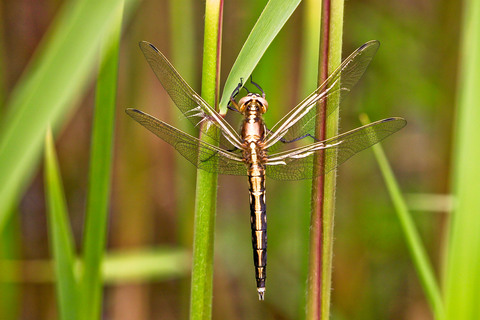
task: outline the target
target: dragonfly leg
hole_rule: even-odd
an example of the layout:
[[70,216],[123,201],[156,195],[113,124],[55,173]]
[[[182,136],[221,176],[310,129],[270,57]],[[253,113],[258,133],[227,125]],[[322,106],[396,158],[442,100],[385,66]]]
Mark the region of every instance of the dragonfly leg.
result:
[[232,96],[230,99],[230,101],[227,106],[228,109],[233,110],[239,112],[240,112],[239,109],[238,103],[236,101]]
[[[228,103],[227,108],[231,110],[238,111],[238,105],[235,99],[236,97],[239,93],[242,88],[246,90],[248,94],[249,93],[251,92],[247,89],[249,88],[244,87],[243,80],[243,78],[240,78],[240,82],[234,90],[230,98],[230,102]],[[253,81],[253,77],[251,74],[250,79],[250,83],[251,83],[262,93],[262,97],[265,98],[265,93],[263,89],[262,89],[260,85]]]
[[227,106],[228,109],[236,112],[239,112],[237,108],[233,106],[230,105],[230,103],[234,103],[234,105],[237,105],[235,101],[231,102],[233,101],[230,101]]
[[243,86],[243,78],[240,78],[240,81],[237,86],[234,90],[231,96],[231,101],[232,99],[234,100],[239,93],[240,91]]
[[240,78],[240,82],[239,83],[232,93],[231,97],[230,95],[230,100],[228,104],[227,103],[227,108],[231,110],[239,112],[238,111],[239,107],[235,99],[238,94],[243,86],[243,78]]
[[262,96],[265,100],[265,94],[264,90],[260,87],[260,85],[253,81],[253,77],[251,74],[250,79],[250,83],[251,83],[261,91],[262,95]]

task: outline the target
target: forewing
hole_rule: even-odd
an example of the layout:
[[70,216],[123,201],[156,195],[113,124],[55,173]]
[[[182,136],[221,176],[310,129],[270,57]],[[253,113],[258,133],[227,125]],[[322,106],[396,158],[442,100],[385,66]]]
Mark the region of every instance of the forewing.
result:
[[[406,121],[401,118],[387,118],[358,128],[345,133],[330,139],[287,151],[274,154],[268,157],[266,172],[267,176],[277,180],[297,180],[308,179],[320,174],[329,172],[346,161],[355,154],[379,142],[402,128],[406,125]],[[322,151],[325,159],[323,166],[324,170],[322,170],[322,164],[318,159],[317,155],[321,155]]]
[[143,112],[136,109],[127,109],[126,113],[143,126],[163,140],[171,145],[184,157],[198,168],[209,172],[230,175],[247,175],[247,170],[241,158],[241,153],[239,149],[237,152],[230,152],[206,143],[163,122]]
[[[347,96],[351,89],[358,81],[364,73],[379,47],[379,42],[374,40],[366,43],[357,49],[348,57],[341,64],[317,89],[294,108],[276,124],[270,129],[271,131],[266,138],[266,147],[270,147],[283,137],[285,140],[290,141],[308,134],[315,137],[315,119],[319,112],[317,108],[318,103],[325,101],[329,98],[339,94],[341,103],[343,99]],[[327,104],[327,108],[326,112],[327,116],[337,108],[338,104]]]
[[147,60],[158,79],[175,104],[190,121],[207,135],[211,135],[208,131],[209,126],[214,125],[218,127],[225,138],[235,147],[240,148],[241,143],[238,133],[224,120],[222,116],[211,107],[188,85],[162,53],[154,46],[148,42],[142,41],[139,45]]

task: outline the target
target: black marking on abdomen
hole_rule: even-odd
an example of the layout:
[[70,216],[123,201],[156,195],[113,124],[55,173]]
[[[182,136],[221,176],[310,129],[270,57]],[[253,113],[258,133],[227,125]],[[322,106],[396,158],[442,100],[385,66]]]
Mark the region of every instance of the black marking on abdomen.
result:
[[250,197],[251,224],[252,236],[252,242],[254,263],[256,271],[256,276],[257,288],[265,288],[267,255],[267,227],[266,214],[265,191],[265,174],[264,169],[260,166],[252,165],[249,171]]

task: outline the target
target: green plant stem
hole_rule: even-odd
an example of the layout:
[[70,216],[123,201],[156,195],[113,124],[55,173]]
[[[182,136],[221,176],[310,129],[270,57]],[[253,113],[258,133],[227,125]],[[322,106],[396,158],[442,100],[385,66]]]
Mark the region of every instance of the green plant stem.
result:
[[306,0],[304,3],[304,10],[302,46],[301,73],[302,73],[301,82],[302,97],[306,96],[312,92],[317,88],[319,79],[318,74],[319,70],[320,38],[321,26],[322,0]]
[[479,301],[480,297],[480,239],[479,235],[480,225],[480,198],[478,194],[480,181],[480,145],[478,140],[480,136],[480,109],[478,103],[480,96],[480,1],[468,0],[464,2],[462,36],[460,48],[460,60],[457,105],[457,116],[453,155],[454,168],[452,178],[453,185],[452,189],[455,197],[455,208],[450,220],[450,238],[447,247],[445,274],[445,290],[444,294],[446,311],[445,319],[456,319],[460,320],[475,319],[480,319]]
[[[178,66],[178,71],[187,82],[194,88],[197,81],[195,81],[195,50],[196,40],[195,33],[193,0],[176,0],[170,2],[170,16],[172,35],[171,39],[172,49],[172,61],[173,65]],[[195,187],[194,181],[196,173],[195,167],[191,166],[185,167],[183,157],[176,153],[175,160],[175,192],[178,227],[178,235],[179,243],[186,248],[191,247],[192,243],[192,239],[193,217],[192,213],[194,209],[191,201],[184,201],[183,194],[193,194]],[[181,125],[182,115],[172,102],[172,120],[177,119],[173,124]],[[195,128],[188,126],[184,131],[194,136]],[[185,279],[187,283],[185,286],[188,293],[189,279]]]
[[78,297],[78,284],[75,277],[75,253],[73,235],[69,225],[68,216],[64,194],[54,147],[54,143],[51,131],[49,130],[46,135],[45,146],[45,185],[48,211],[48,221],[51,249],[54,260],[55,267],[56,293],[58,300],[60,319],[67,320],[73,320],[78,319],[79,302]]
[[[304,13],[303,25],[301,69],[301,97],[306,96],[315,90],[318,86],[319,77],[320,47],[321,18],[322,10],[322,0],[308,0],[304,2],[303,15]],[[306,179],[305,183],[306,189],[300,191],[296,198],[300,198],[303,203],[307,204],[311,195],[308,191],[312,189],[312,180],[308,181]],[[302,260],[301,270],[302,274],[302,279],[308,279],[309,271],[309,258],[307,253]],[[307,282],[303,280],[301,289],[302,295],[302,302],[299,306],[302,317],[305,317],[305,306],[307,297],[305,295]],[[299,233],[303,234],[310,224],[310,216],[307,211],[300,215],[302,221],[301,226],[306,228]],[[300,252],[308,252],[309,240],[306,236],[304,240],[301,244]]]
[[[426,252],[420,238],[401,192],[383,149],[380,144],[373,145],[373,151],[380,168],[389,193],[396,210],[396,213],[406,240],[407,247],[414,263],[417,273],[435,319],[442,319],[444,313],[444,309],[439,287],[435,278],[433,269],[430,263]],[[362,125],[370,124],[370,119],[363,113],[360,118]]]
[[[196,26],[195,21],[195,8],[193,0],[175,0],[169,2],[170,8],[170,17],[172,64],[179,68],[177,70],[192,88],[197,88],[198,81],[195,75],[197,70],[196,65],[196,57],[197,39],[195,31]],[[194,203],[191,201],[185,201],[183,194],[194,194],[195,190],[195,183],[196,171],[194,166],[184,166],[184,159],[180,154],[175,154],[174,173],[176,220],[178,224],[178,242],[182,247],[191,249],[193,244],[193,236],[192,231],[194,223]],[[190,298],[189,294],[191,278],[185,277],[180,280],[181,312],[178,317],[185,320],[188,316],[188,307]],[[177,127],[181,129],[182,115],[179,109],[171,103],[172,116],[170,118]],[[184,131],[192,135],[196,134],[196,129],[191,126],[183,127]]]
[[101,319],[102,291],[103,282],[101,270],[107,234],[107,223],[112,161],[116,94],[118,67],[118,55],[122,21],[123,7],[118,7],[116,24],[106,38],[106,42],[102,45],[101,64],[97,81],[94,119],[92,133],[89,178],[83,252],[84,256],[83,274],[81,282],[82,296],[82,307],[83,319]]
[[[194,236],[191,291],[190,312],[190,319],[211,319],[212,310],[213,276],[214,234],[216,208],[217,182],[217,174],[212,174],[202,170],[197,170],[197,177],[195,207]],[[202,89],[201,94],[205,101],[218,109],[218,93],[220,66],[221,34],[222,26],[223,0],[206,0],[205,19],[204,44],[202,76]],[[201,139],[212,144],[216,143],[206,135],[201,135]],[[217,130],[212,126],[211,130]]]
[[0,234],[0,306],[0,319],[11,320],[15,320],[20,318],[20,286],[14,283],[7,283],[9,278],[21,277],[20,275],[24,269],[14,268],[15,267],[9,268],[4,266],[6,261],[10,261],[16,258],[20,255],[20,238],[19,234],[20,228],[20,214],[16,212],[10,215],[10,218],[6,225],[4,232]]
[[[307,294],[307,319],[329,319],[330,309],[331,276],[332,266],[333,230],[335,199],[336,170],[334,170],[325,175],[321,172],[313,182],[312,193],[312,210],[310,244],[310,251],[309,274]],[[319,83],[323,82],[327,77],[341,62],[343,15],[343,0],[323,0],[322,5],[321,39],[320,46],[321,58],[319,72]],[[335,136],[338,131],[338,107],[328,118],[323,116],[324,112],[320,112],[320,116],[317,120],[317,130],[316,135],[321,140]],[[333,97],[317,107],[325,110],[327,104],[339,104],[339,97]],[[323,162],[323,155],[315,160]]]

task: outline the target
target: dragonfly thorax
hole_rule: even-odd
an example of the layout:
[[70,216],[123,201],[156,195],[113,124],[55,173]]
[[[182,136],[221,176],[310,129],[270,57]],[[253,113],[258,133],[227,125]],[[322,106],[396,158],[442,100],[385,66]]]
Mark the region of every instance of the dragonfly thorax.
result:
[[[251,142],[253,142],[258,145],[258,144],[262,143],[265,137],[266,131],[265,125],[262,116],[263,110],[267,110],[262,106],[265,106],[256,99],[261,99],[266,102],[264,98],[260,97],[253,97],[245,103],[241,105],[244,109],[243,108],[243,113],[245,117],[243,121],[241,132],[242,144],[244,144],[244,147]],[[241,99],[248,98],[250,97],[248,96]]]
[[262,114],[266,112],[268,108],[268,103],[265,98],[258,94],[254,93],[249,93],[248,95],[240,99],[239,104],[238,102],[239,107],[239,111],[244,114],[248,112],[250,113],[255,112],[259,112]]

